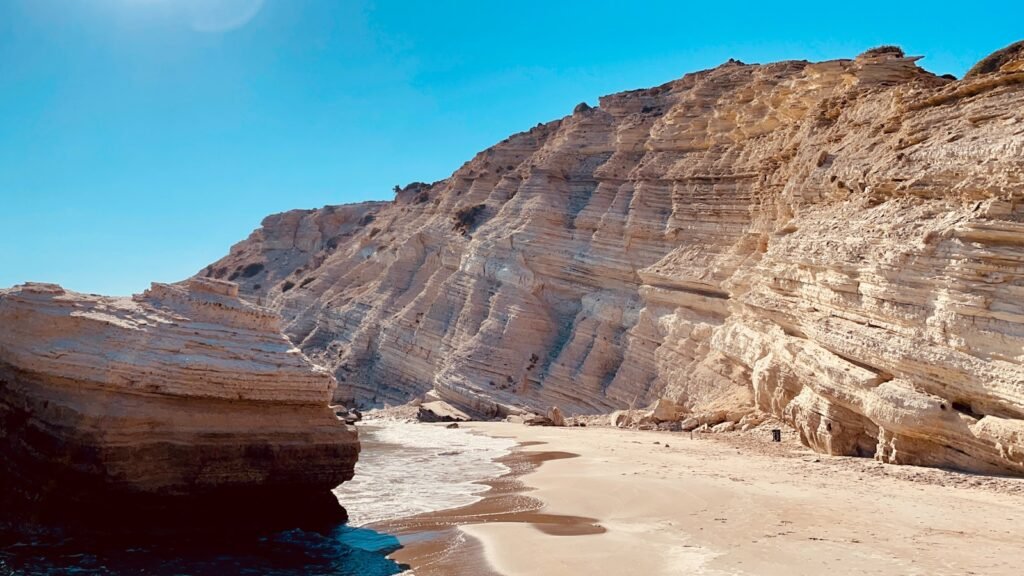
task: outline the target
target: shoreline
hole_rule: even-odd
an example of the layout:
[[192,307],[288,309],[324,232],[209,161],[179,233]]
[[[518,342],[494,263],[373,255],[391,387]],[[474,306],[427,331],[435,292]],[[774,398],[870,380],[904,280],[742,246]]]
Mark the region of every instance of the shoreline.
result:
[[527,450],[541,446],[542,442],[519,442],[509,453],[493,460],[507,467],[508,471],[497,477],[473,482],[489,488],[479,494],[479,501],[465,506],[429,512],[409,517],[382,521],[370,524],[364,527],[397,537],[403,546],[387,557],[409,567],[418,576],[443,576],[455,573],[479,576],[501,576],[488,562],[480,541],[462,530],[463,526],[496,522],[530,525],[550,535],[581,535],[602,533],[604,529],[593,518],[543,513],[544,502],[527,494],[533,490],[522,481],[522,477],[535,471],[546,462],[576,458],[576,454],[566,452]]
[[982,476],[935,469],[887,465],[869,459],[821,456],[797,444],[792,437],[773,445],[750,433],[690,438],[687,434],[600,428],[536,428],[513,424],[473,422],[463,426],[474,433],[515,439],[519,445],[505,458],[512,471],[501,477],[481,482],[491,487],[477,504],[376,524],[372,527],[398,536],[404,547],[389,557],[411,565],[415,574],[537,574],[611,573],[652,575],[681,573],[782,575],[831,573],[888,575],[1017,574],[1024,543],[1024,479]]

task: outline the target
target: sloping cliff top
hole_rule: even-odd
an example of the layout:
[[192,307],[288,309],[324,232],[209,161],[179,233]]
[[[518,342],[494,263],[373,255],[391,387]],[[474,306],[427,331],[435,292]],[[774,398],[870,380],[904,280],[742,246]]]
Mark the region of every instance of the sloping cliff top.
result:
[[281,334],[278,314],[240,300],[236,284],[209,279],[192,279],[185,285],[155,284],[143,294],[128,298],[114,298],[73,293],[51,284],[27,284],[0,292],[0,360],[21,370],[70,379],[118,392],[188,397],[317,404],[327,405],[336,384],[328,371],[313,365]]

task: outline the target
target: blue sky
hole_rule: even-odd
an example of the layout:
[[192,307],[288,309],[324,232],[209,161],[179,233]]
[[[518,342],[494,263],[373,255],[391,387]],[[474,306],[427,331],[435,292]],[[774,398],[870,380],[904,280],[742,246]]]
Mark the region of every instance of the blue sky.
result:
[[893,43],[926,58],[919,64],[935,72],[960,75],[982,56],[1024,37],[1024,5],[1018,2],[843,3],[522,1],[512,2],[279,0],[0,0],[0,288],[29,280],[57,282],[78,291],[123,294],[141,291],[151,281],[175,281],[196,272],[249,234],[264,216],[279,211],[390,197],[393,184],[443,179],[478,151],[513,133],[569,113],[574,105],[607,93],[659,84],[734,57],[748,62],[849,57],[878,44]]

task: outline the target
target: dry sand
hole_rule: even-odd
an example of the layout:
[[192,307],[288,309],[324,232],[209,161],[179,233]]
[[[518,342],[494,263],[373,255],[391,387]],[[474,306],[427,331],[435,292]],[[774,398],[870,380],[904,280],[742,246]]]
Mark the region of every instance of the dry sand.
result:
[[[459,531],[473,537],[462,547],[482,552],[495,572],[507,575],[613,574],[621,575],[738,574],[774,575],[827,574],[942,575],[946,574],[1019,575],[1024,569],[1024,480],[985,477],[928,469],[883,465],[867,459],[829,457],[813,454],[788,437],[782,445],[768,442],[768,434],[698,436],[692,441],[688,434],[632,431],[602,428],[533,428],[507,423],[476,423],[465,426],[484,434],[512,437],[525,444],[523,452],[565,451],[578,457],[550,459],[519,478],[531,489],[528,494],[541,502],[543,515],[588,518],[604,529],[564,535],[519,517],[485,514],[459,519]],[[468,573],[451,567],[449,574]]]

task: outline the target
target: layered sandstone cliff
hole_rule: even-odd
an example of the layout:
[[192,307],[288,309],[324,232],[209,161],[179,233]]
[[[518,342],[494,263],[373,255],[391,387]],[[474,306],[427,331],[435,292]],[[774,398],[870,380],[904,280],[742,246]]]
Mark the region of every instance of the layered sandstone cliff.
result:
[[961,81],[929,74],[896,48],[880,48],[849,60],[748,65],[734,61],[660,86],[603,97],[596,108],[582,104],[569,116],[516,135],[479,154],[443,182],[409,185],[392,201],[277,214],[200,275],[239,280],[244,295],[282,311],[290,339],[343,382],[339,392],[358,403],[400,402],[433,389],[444,399],[482,415],[557,405],[567,413],[599,412],[670,397],[688,411],[734,419],[756,409],[783,417],[799,430],[807,445],[832,454],[874,455],[886,461],[1024,474],[1024,193],[1024,82],[1019,49],[999,52]]
[[145,294],[130,298],[110,298],[70,293],[55,285],[27,284],[0,292],[0,458],[4,484],[46,504],[56,501],[119,512],[135,506],[174,508],[190,502],[212,507],[234,501],[255,511],[316,498],[329,499],[331,489],[351,477],[359,448],[356,432],[337,419],[327,405],[337,383],[328,372],[311,364],[281,333],[277,315],[239,300],[234,283],[195,278],[184,285],[155,284]]

